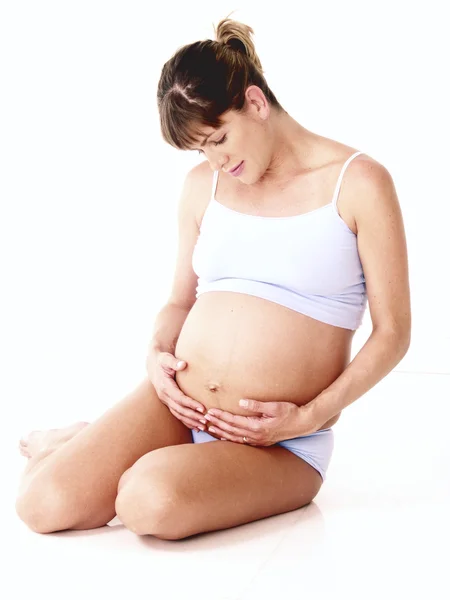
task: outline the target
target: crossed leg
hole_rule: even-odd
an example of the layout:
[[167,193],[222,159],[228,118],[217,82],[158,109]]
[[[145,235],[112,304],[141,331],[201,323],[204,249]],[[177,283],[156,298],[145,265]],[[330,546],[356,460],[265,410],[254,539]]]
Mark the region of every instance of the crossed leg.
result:
[[73,437],[52,451],[45,450],[30,458],[20,483],[16,503],[16,513],[34,532],[47,533],[69,529],[89,529],[103,526],[115,517],[115,504],[119,479],[138,459],[152,451],[166,446],[187,445],[192,442],[191,430],[175,417],[159,399],[151,382],[147,377],[133,391]]
[[119,482],[116,506],[117,516],[129,530],[139,535],[150,534],[160,538],[172,540],[185,538],[195,534],[227,528],[297,509],[311,502],[321,488],[322,479],[319,473],[307,462],[280,446],[256,447],[225,441],[215,441],[203,443],[174,446],[158,449],[142,457],[124,474]]
[[145,379],[135,390],[68,441],[50,453],[33,457],[23,475],[16,504],[17,515],[33,530],[42,533],[71,529],[90,529],[105,525],[117,515],[127,528],[139,534],[151,534],[164,539],[177,539],[198,533],[230,527],[299,508],[310,502],[318,492],[322,483],[319,473],[307,463],[284,448],[277,446],[261,448],[221,441],[193,444],[191,431],[162,404],[149,380]]

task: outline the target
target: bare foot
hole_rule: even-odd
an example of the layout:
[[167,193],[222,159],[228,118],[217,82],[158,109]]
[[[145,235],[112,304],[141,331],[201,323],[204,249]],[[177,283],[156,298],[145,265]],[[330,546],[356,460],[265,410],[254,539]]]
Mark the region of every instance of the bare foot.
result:
[[55,449],[73,437],[90,423],[87,422],[77,422],[68,427],[59,429],[41,430],[32,431],[32,432],[20,440],[19,447],[21,454],[29,458],[35,456],[37,452],[51,448]]

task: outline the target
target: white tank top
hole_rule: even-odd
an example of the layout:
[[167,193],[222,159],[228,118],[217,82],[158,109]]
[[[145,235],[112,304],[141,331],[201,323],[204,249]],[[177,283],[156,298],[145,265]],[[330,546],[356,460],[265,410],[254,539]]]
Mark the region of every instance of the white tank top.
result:
[[212,196],[202,220],[199,234],[192,258],[192,266],[198,277],[196,297],[208,291],[230,291],[256,296],[281,305],[325,323],[344,328],[354,330],[360,327],[367,303],[365,280],[357,248],[357,237],[340,216],[336,205],[344,172],[352,159],[363,153],[359,151],[348,158],[342,167],[331,203],[304,214],[286,217],[267,217],[243,214],[224,206],[215,199],[218,176],[218,171],[214,171]]

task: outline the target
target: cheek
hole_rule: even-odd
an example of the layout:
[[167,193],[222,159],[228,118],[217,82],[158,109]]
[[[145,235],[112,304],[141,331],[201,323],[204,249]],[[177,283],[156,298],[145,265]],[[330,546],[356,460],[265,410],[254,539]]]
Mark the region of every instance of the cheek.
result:
[[246,136],[241,141],[241,147],[243,158],[253,159],[257,162],[264,162],[268,153],[267,144],[267,140],[262,136],[258,130],[249,130]]

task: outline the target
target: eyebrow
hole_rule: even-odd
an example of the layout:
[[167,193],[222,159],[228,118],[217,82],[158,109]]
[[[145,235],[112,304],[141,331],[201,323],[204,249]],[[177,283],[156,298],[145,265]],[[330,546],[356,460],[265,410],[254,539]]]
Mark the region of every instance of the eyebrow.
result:
[[204,136],[204,140],[201,143],[201,147],[204,147],[206,144],[209,138],[213,136],[217,131],[218,130],[216,130],[212,132],[212,133],[208,135],[208,134]]
[[[210,137],[211,137],[219,130],[214,130],[212,133],[203,135],[203,140],[200,144],[201,147],[203,148],[206,144]],[[194,148],[191,150],[196,150],[196,148]]]

